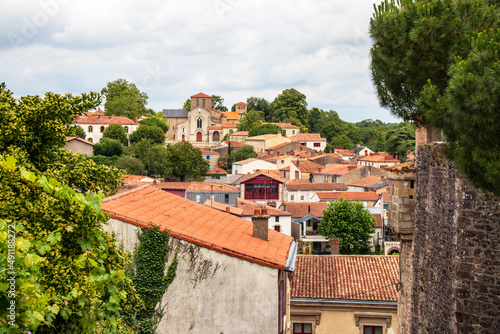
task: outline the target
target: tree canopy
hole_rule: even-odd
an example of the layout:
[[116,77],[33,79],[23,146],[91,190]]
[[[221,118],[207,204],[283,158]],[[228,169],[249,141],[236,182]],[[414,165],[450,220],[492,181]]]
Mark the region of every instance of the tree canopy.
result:
[[272,110],[270,116],[271,120],[274,122],[288,122],[303,127],[306,131],[308,127],[308,116],[309,112],[307,108],[306,96],[295,89],[291,88],[292,89],[286,89],[274,99],[270,106]]
[[200,149],[193,147],[188,141],[182,141],[175,144],[169,144],[166,148],[168,173],[178,177],[184,181],[188,175],[198,179],[204,176],[208,172],[209,164],[203,158]]
[[157,144],[164,144],[165,139],[165,135],[163,131],[160,127],[155,126],[143,125],[141,124],[134,132],[129,135],[130,142],[133,144],[138,142],[144,139],[149,139],[152,143]]
[[152,126],[156,126],[162,129],[163,133],[166,133],[168,130],[168,126],[165,122],[163,118],[161,113],[159,113],[147,118],[143,119],[139,121],[139,124],[144,125]]
[[250,137],[267,134],[276,134],[280,133],[284,136],[285,136],[287,132],[277,125],[267,123],[269,124],[258,124],[253,126],[249,131],[249,137]]
[[398,157],[401,162],[405,162],[407,158],[408,153],[415,151],[415,130],[413,125],[406,123],[401,123],[399,127],[395,127],[388,131],[387,135],[386,148],[387,152],[393,155]]
[[103,138],[100,142],[95,144],[94,147],[94,154],[97,155],[101,155],[110,157],[113,156],[118,156],[122,155],[123,151],[123,148],[120,142],[117,140],[109,138]]
[[231,152],[232,162],[235,162],[245,160],[251,158],[255,158],[257,155],[254,150],[253,147],[243,147],[232,153]]
[[120,124],[114,123],[115,124],[111,124],[107,127],[106,128],[103,133],[103,138],[107,138],[116,140],[120,143],[123,144],[127,144],[128,142],[127,134],[124,128]]
[[266,99],[257,97],[251,97],[246,99],[247,107],[247,112],[254,110],[263,112],[265,120],[271,121],[270,114],[270,104]]
[[130,83],[124,79],[118,79],[114,81],[108,82],[106,87],[102,90],[102,94],[104,94],[106,101],[104,105],[106,115],[124,116],[133,119],[135,115],[138,117],[147,113],[146,107],[148,98],[147,94],[139,90],[134,83]]
[[262,124],[262,121],[265,119],[264,112],[255,110],[251,110],[244,114],[241,120],[238,124],[237,127],[238,131],[248,131],[254,126]]
[[212,108],[213,108],[219,111],[228,111],[228,109],[225,105],[224,107],[224,98],[220,97],[222,96],[213,95],[211,96],[212,100]]
[[340,247],[341,254],[366,254],[370,252],[370,243],[371,233],[374,233],[375,220],[368,209],[364,208],[362,203],[358,203],[342,198],[336,201],[328,203],[327,207],[323,212],[323,216],[318,227],[318,232],[325,237],[330,239],[335,237],[339,239]]

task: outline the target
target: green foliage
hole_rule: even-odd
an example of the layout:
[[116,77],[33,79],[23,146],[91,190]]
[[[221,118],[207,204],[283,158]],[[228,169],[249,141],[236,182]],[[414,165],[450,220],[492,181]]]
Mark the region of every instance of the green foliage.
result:
[[212,108],[213,108],[219,111],[228,111],[228,109],[227,107],[223,105],[225,99],[220,96],[214,95],[211,96],[212,100]]
[[496,30],[478,34],[472,41],[472,49],[470,53],[465,59],[456,58],[455,63],[450,69],[448,86],[442,95],[432,82],[427,85],[421,100],[423,108],[431,120],[442,129],[449,143],[445,153],[455,161],[457,169],[466,176],[469,181],[479,188],[500,195],[500,49],[500,31]]
[[191,110],[191,100],[189,97],[184,103],[182,109],[187,110]]
[[104,105],[106,115],[111,115],[124,116],[133,119],[135,115],[138,117],[147,113],[146,107],[148,98],[147,94],[140,91],[134,83],[130,83],[124,79],[118,79],[114,81],[108,82],[106,87],[102,91],[106,98]]
[[163,133],[165,134],[168,130],[168,126],[165,122],[161,116],[161,114],[159,113],[160,116],[158,117],[155,116],[140,120],[139,122],[141,125],[156,126],[162,129]]
[[183,181],[189,175],[199,179],[206,175],[210,165],[203,158],[200,149],[193,147],[188,141],[182,141],[175,144],[169,144],[166,149],[167,153],[167,161],[168,174],[180,177]]
[[249,137],[250,137],[267,134],[277,134],[281,133],[284,137],[286,135],[286,131],[284,130],[280,127],[274,124],[262,124],[260,125],[256,125],[252,127],[249,131]]
[[387,152],[393,155],[398,157],[401,162],[405,162],[408,153],[415,151],[415,126],[407,123],[401,123],[396,127],[394,127],[387,132],[387,137],[386,148]]
[[390,109],[392,113],[406,119],[410,118],[419,123],[428,124],[429,120],[418,105],[418,100],[429,79],[441,94],[448,85],[450,67],[455,56],[466,57],[470,50],[470,38],[476,33],[489,28],[497,28],[499,20],[499,12],[495,5],[490,7],[487,2],[479,0],[439,0],[429,1],[401,0],[397,1],[385,1],[375,8],[375,13],[370,23],[370,33],[374,43],[371,50],[371,63],[372,75],[378,94],[381,105]]
[[95,155],[89,158],[98,165],[101,165],[110,167],[114,167],[115,165],[115,163],[119,157],[117,156],[109,156],[111,157],[100,155]]
[[123,151],[123,148],[120,142],[117,140],[109,138],[102,138],[102,140],[94,145],[94,154],[97,155],[101,155],[110,157],[113,156],[118,156],[122,155]]
[[241,120],[238,124],[237,127],[238,131],[248,131],[257,125],[261,125],[265,117],[264,112],[255,110],[251,110],[244,114]]
[[139,295],[145,306],[141,311],[129,310],[128,314],[129,318],[128,321],[138,327],[138,333],[143,334],[154,334],[157,326],[163,315],[163,310],[159,306],[163,296],[175,277],[178,260],[176,254],[165,275],[166,262],[168,258],[169,248],[168,244],[169,236],[167,232],[161,231],[158,226],[151,225],[151,228],[142,228],[137,232],[138,240],[130,269],[126,271],[136,287]]
[[106,128],[103,133],[103,138],[107,138],[116,140],[120,143],[124,145],[126,145],[128,142],[127,134],[125,130],[120,124],[114,123],[115,124],[111,124],[107,127]]
[[165,139],[165,135],[161,127],[155,126],[143,125],[141,124],[138,129],[129,135],[129,137],[131,144],[137,143],[143,139],[149,139],[152,143],[157,144],[164,144]]
[[262,98],[255,97],[251,97],[246,99],[247,107],[247,112],[254,110],[256,111],[260,111],[264,113],[265,120],[271,121],[271,117],[270,114],[271,110],[270,108],[270,104],[266,99]]
[[85,136],[85,131],[79,126],[76,125],[68,127],[70,128],[68,136],[75,136],[82,139],[86,139]]
[[144,164],[138,159],[134,157],[128,156],[121,156],[123,157],[118,158],[114,164],[118,169],[120,169],[125,170],[127,174],[138,175],[142,175],[145,171],[146,169]]
[[142,156],[141,160],[144,165],[146,175],[151,176],[157,178],[161,178],[168,174],[168,169],[169,163],[167,149],[162,146],[158,145],[154,145],[149,147]]
[[232,162],[235,162],[245,160],[251,158],[255,158],[257,155],[254,151],[253,147],[242,147],[235,152],[231,153],[232,158]]
[[370,243],[371,233],[374,233],[375,220],[368,209],[363,207],[363,204],[354,202],[342,198],[333,202],[329,202],[327,207],[323,212],[323,216],[321,222],[318,226],[318,232],[325,237],[330,239],[335,237],[339,238],[340,246],[340,250],[342,254],[370,254]]
[[[24,311],[22,306],[16,319],[28,319],[22,325],[34,327],[39,331],[45,333],[124,333],[129,331],[121,316],[122,306],[127,304],[140,309],[142,305],[129,281],[125,276],[122,269],[124,265],[124,254],[117,249],[113,237],[102,230],[101,225],[107,221],[107,217],[99,208],[104,195],[103,191],[83,193],[75,191],[73,187],[19,165],[14,157],[0,158],[0,220],[10,221],[16,226],[23,221],[24,231],[19,235],[20,265],[18,261],[14,263],[15,269],[21,272],[32,271],[34,276],[17,276],[21,286],[19,293],[21,304],[31,303],[35,308]],[[31,300],[23,297],[23,290],[29,288]],[[4,326],[5,319],[0,318],[0,327]],[[38,297],[30,293],[39,293]],[[27,282],[34,285],[26,286]]]
[[285,89],[282,93],[277,96],[271,104],[272,111],[270,117],[273,122],[277,122],[289,120],[297,120],[301,127],[306,131],[309,126],[309,112],[307,108],[306,96],[295,89],[291,88],[292,89]]

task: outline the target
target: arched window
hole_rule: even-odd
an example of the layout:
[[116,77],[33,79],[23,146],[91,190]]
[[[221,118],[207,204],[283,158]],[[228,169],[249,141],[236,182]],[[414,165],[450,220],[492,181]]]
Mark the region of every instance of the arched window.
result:
[[89,137],[87,140],[89,142],[93,142],[92,138]]
[[220,140],[220,133],[217,131],[216,130],[213,134],[213,142],[219,142]]
[[196,142],[202,142],[202,133],[200,132],[199,131],[196,135]]
[[198,117],[196,121],[197,121],[197,128],[202,128],[202,122],[203,124],[202,119],[201,117]]
[[103,131],[104,133],[105,127],[105,126],[101,126],[100,129],[101,134]]
[[124,129],[127,134],[129,131],[129,130],[128,126],[124,126]]
[[93,127],[92,126],[88,126],[88,132],[91,133],[93,132]]
[[202,99],[202,106],[205,107],[205,99]]

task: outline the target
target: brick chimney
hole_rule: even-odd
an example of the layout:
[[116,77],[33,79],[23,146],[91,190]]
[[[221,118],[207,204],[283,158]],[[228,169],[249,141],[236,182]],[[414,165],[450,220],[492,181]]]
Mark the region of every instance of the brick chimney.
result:
[[251,217],[253,225],[253,237],[258,238],[265,241],[268,241],[268,220],[270,216],[268,215],[267,214],[267,209],[258,209],[254,210],[254,215]]
[[134,120],[133,118],[134,123],[138,123],[138,117],[136,116],[134,116]]
[[331,254],[334,255],[338,255],[340,252],[339,239],[337,238],[332,238],[331,241]]
[[226,207],[226,212],[229,213],[230,213],[231,210],[229,206]]

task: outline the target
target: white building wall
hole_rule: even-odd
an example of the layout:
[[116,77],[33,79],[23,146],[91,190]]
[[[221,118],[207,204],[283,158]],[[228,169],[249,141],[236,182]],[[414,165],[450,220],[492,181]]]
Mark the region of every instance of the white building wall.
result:
[[[289,236],[292,236],[292,230],[291,226],[292,220],[291,216],[279,216],[279,222],[276,222],[276,216],[270,215],[269,219],[268,220],[268,226],[269,228],[274,230],[276,225],[280,225],[281,227],[281,233],[285,234]],[[251,216],[242,216],[243,219],[250,221],[252,221]]]
[[[326,141],[307,141],[306,143],[306,147],[313,149],[317,151],[321,151],[320,150],[323,152],[326,147]],[[314,147],[314,143],[320,143],[320,146],[318,147]]]
[[256,170],[277,170],[277,168],[276,164],[262,160],[257,160],[250,162],[243,165],[233,164],[232,167],[232,175],[239,174],[251,174],[255,173]]
[[[174,250],[178,253],[178,263],[175,278],[162,299],[164,314],[156,331],[158,333],[238,333],[245,334],[277,332],[278,324],[278,296],[279,270],[274,269],[227,255],[178,239],[170,237],[169,242],[171,251],[168,258],[168,266],[174,258]],[[117,242],[122,243],[126,251],[131,252],[137,240],[136,231],[139,227],[111,218],[104,227],[106,231],[116,233]]]

